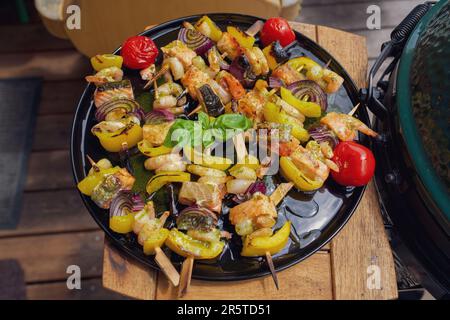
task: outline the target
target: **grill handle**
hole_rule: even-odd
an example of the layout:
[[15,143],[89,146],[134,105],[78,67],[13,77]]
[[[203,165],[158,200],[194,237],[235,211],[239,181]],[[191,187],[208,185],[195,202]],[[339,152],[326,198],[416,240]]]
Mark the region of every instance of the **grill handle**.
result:
[[[368,77],[368,87],[360,90],[360,99],[365,102],[371,112],[380,119],[384,119],[390,114],[387,108],[381,101],[383,98],[386,88],[386,84],[384,78],[393,71],[402,53],[405,44],[414,28],[435,2],[436,1],[428,1],[415,7],[392,32],[390,41],[383,43],[380,54],[370,70]],[[379,79],[375,87],[374,85],[374,80],[382,64],[390,57],[394,58]]]

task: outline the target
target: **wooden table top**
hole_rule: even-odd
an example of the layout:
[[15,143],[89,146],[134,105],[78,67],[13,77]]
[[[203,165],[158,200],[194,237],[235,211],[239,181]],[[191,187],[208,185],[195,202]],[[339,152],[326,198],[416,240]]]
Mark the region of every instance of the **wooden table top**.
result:
[[[393,299],[397,298],[397,289],[393,258],[389,243],[385,232],[375,188],[372,182],[368,187],[355,213],[340,233],[325,247],[304,261],[288,269],[278,273],[281,290],[276,291],[271,276],[251,280],[231,282],[215,282],[192,280],[189,292],[182,299]],[[133,298],[142,299],[176,299],[177,291],[164,277],[119,252],[106,241],[104,247],[103,270],[103,284],[106,288]],[[367,50],[365,38],[349,33],[326,27],[292,22],[292,26],[297,30],[316,42],[332,54],[344,67],[359,87],[365,87],[367,70]]]

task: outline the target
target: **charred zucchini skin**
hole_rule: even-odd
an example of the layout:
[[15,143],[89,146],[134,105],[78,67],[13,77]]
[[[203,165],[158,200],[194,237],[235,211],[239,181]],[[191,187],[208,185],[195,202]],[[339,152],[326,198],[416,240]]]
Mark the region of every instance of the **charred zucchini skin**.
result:
[[127,80],[123,80],[114,82],[108,82],[97,87],[98,92],[104,92],[110,90],[126,88],[128,89],[132,89],[132,86],[130,80],[126,79]]
[[216,117],[224,113],[225,108],[220,99],[209,85],[202,85],[198,90],[200,94],[199,97],[201,103],[206,110],[208,114],[209,115],[215,117]]

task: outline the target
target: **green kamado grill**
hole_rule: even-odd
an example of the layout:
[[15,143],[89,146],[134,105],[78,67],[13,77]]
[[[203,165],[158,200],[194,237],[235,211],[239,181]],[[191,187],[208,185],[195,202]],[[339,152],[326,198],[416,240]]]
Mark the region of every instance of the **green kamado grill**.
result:
[[[375,141],[373,146],[377,162],[376,183],[395,255],[405,264],[413,286],[419,284],[426,288],[435,298],[450,299],[450,98],[450,1],[440,1],[436,3],[428,2],[417,6],[391,34],[391,40],[383,45],[381,53],[370,72],[368,88],[361,91],[361,96],[375,116],[374,129],[380,133],[380,138]],[[383,73],[379,72],[380,67],[389,57],[392,61]],[[376,75],[378,80],[374,86]]]

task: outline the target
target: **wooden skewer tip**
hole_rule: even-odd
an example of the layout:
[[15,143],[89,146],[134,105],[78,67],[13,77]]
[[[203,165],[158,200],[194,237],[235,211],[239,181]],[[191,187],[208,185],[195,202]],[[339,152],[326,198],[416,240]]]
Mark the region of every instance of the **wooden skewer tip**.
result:
[[279,284],[277,274],[274,266],[272,257],[270,253],[271,252],[266,252],[266,258],[270,271],[271,272],[274,283],[277,289],[278,291],[279,289]]

